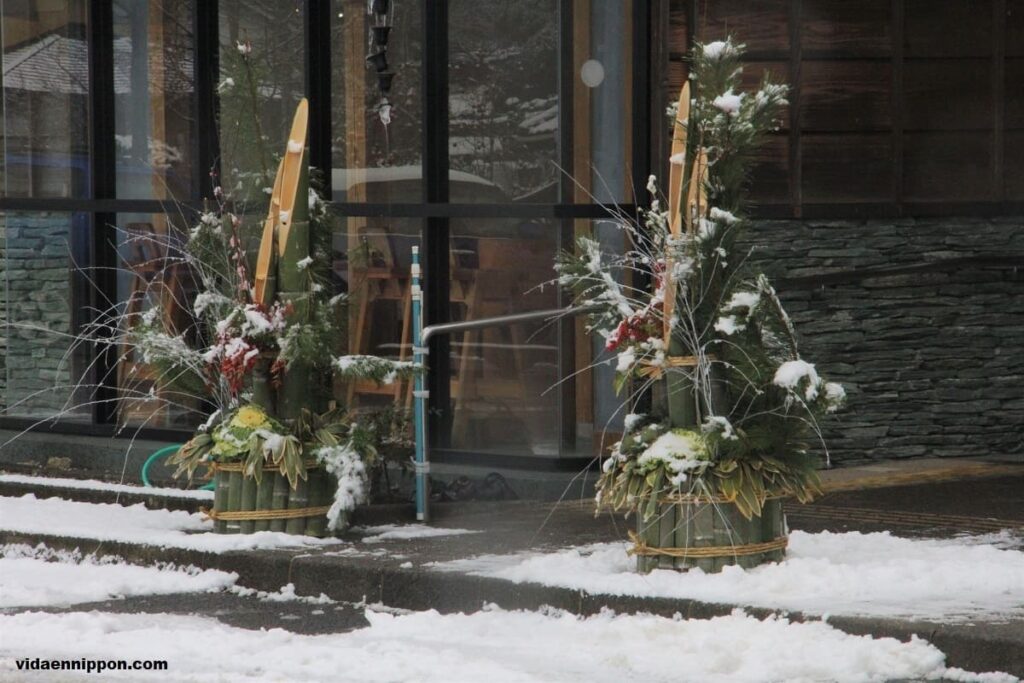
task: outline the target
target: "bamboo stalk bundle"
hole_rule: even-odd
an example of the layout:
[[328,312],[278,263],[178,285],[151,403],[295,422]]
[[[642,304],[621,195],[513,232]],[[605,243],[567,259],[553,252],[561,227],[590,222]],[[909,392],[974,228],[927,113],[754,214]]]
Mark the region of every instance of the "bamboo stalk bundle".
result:
[[[240,510],[241,505],[242,483],[242,473],[239,471],[233,471],[229,473],[229,482],[228,503],[225,511],[231,512]],[[240,522],[236,520],[226,520],[225,533],[231,534],[236,533],[240,533]]]
[[[270,510],[273,502],[274,480],[273,474],[269,472],[264,472],[259,483],[258,482],[254,510]],[[255,521],[253,528],[255,532],[269,530],[270,526],[270,520],[262,519]]]
[[[228,473],[222,472],[214,472],[215,487],[214,504],[214,510],[219,511],[228,509],[229,494],[230,488],[230,478]],[[214,528],[217,533],[226,533],[226,522],[222,520],[216,520]]]
[[[242,475],[240,502],[237,510],[243,512],[250,512],[256,509],[256,497],[258,484],[257,483],[255,477]],[[239,532],[243,534],[250,534],[254,532],[254,520],[241,520],[239,526]]]

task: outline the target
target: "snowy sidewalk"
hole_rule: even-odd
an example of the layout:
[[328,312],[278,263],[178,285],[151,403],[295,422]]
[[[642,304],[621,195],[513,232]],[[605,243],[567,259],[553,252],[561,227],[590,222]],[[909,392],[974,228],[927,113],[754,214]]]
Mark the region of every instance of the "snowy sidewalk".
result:
[[379,603],[403,609],[475,612],[488,602],[509,610],[551,607],[586,616],[610,608],[618,612],[705,619],[730,616],[734,605],[746,607],[746,615],[758,619],[789,610],[790,621],[814,621],[827,612],[830,625],[848,633],[895,637],[906,642],[916,633],[946,653],[949,664],[976,671],[1002,670],[1024,675],[1024,537],[1024,506],[1020,505],[1024,474],[829,494],[816,506],[790,508],[792,547],[786,564],[708,576],[662,572],[640,577],[631,571],[623,539],[632,522],[605,515],[595,518],[588,500],[558,505],[526,502],[438,506],[439,520],[430,527],[403,524],[360,527],[334,543],[320,544],[300,539],[216,537],[199,515],[31,498],[0,498],[0,542],[45,543],[52,548],[115,553],[135,563],[172,562],[238,574],[238,585],[272,592],[291,582],[299,595],[326,595],[335,601]]

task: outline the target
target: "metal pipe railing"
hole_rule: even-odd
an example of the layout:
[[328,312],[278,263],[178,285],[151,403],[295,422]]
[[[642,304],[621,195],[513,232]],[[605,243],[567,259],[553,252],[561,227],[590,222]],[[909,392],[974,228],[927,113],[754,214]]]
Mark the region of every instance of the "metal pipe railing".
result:
[[[413,349],[414,358],[421,366],[428,353],[427,344],[432,337],[459,332],[511,325],[520,323],[583,315],[601,309],[599,305],[560,308],[506,315],[459,322],[431,325],[420,329],[420,298],[418,250],[414,248],[413,297],[414,339],[418,340]],[[414,413],[416,445],[415,449],[416,515],[418,521],[429,521],[429,476],[430,466],[426,419],[426,402],[430,395],[423,387],[423,371],[417,374],[414,393],[415,405]]]

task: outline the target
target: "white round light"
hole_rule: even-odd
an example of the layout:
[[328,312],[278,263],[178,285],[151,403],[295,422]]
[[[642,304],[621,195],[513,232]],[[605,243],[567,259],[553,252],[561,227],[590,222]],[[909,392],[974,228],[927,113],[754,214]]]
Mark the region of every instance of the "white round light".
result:
[[585,85],[591,88],[595,88],[602,83],[605,77],[605,70],[602,64],[598,60],[592,59],[588,59],[581,67],[580,75],[582,80]]

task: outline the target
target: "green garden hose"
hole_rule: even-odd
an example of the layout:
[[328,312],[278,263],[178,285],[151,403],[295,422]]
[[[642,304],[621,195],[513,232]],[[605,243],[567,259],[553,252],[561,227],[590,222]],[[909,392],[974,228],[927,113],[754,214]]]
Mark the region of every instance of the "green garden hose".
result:
[[[174,444],[159,449],[150,455],[144,463],[141,469],[141,478],[144,486],[149,487],[154,486],[149,479],[149,469],[153,463],[163,458],[168,457],[179,450],[184,444]],[[214,482],[211,481],[200,488],[200,490],[214,490]]]

